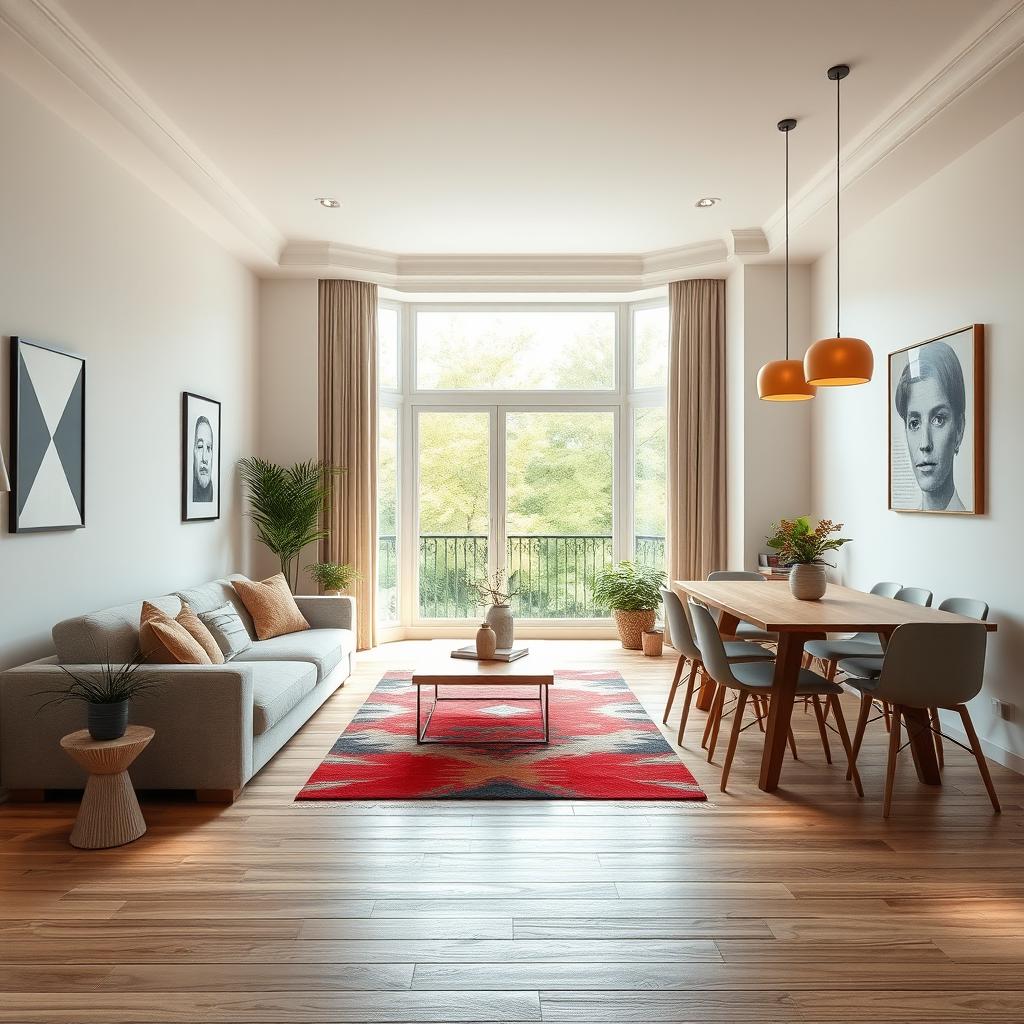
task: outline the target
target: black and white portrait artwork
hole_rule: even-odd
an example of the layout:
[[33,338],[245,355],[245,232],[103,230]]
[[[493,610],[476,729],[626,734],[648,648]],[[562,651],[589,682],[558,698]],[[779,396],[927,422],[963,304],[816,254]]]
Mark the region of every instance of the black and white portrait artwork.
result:
[[187,521],[214,520],[220,517],[220,461],[221,431],[220,402],[184,391],[182,410],[182,520]]
[[86,391],[85,360],[81,357],[15,337],[11,341],[11,477],[10,530],[17,533],[82,528],[85,524],[85,405]]
[[981,514],[984,501],[984,400],[983,325],[973,325],[890,354],[889,361],[889,506],[891,510],[939,513]]

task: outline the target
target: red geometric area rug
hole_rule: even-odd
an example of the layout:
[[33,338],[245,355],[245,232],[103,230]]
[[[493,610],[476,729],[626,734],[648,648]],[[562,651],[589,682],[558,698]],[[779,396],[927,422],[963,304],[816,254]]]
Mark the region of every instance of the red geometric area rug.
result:
[[[494,687],[478,698],[440,703],[430,723],[430,738],[454,737],[454,743],[422,744],[416,743],[416,693],[408,671],[389,672],[380,682],[298,795],[296,800],[441,799],[532,800],[706,800],[706,796],[617,671],[557,671],[550,693],[550,742],[515,746],[499,742],[503,739],[533,738],[542,724],[538,704],[506,701],[509,696],[522,697],[526,689]],[[433,701],[433,688],[423,687],[423,718]],[[490,741],[485,745],[458,744],[458,738]],[[449,688],[448,694],[464,697],[466,690]]]

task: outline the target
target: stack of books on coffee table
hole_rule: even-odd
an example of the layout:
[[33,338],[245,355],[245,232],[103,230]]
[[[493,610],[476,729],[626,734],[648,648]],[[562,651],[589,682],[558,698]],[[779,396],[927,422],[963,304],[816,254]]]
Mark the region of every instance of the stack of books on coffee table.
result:
[[489,659],[479,659],[475,645],[469,645],[451,651],[451,658],[470,660],[482,660],[506,662],[512,662],[526,656],[529,652],[528,648],[498,648]]

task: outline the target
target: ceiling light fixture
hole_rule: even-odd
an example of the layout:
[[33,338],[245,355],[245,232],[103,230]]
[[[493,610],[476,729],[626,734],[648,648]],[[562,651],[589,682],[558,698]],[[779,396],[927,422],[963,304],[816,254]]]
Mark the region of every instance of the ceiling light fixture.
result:
[[762,400],[784,402],[809,400],[815,396],[815,388],[808,384],[804,376],[803,361],[789,356],[789,199],[789,133],[796,127],[797,121],[791,117],[778,122],[777,127],[785,136],[785,346],[786,356],[784,360],[774,360],[762,365],[757,376],[758,395]]
[[701,209],[710,208],[721,202],[720,197],[704,197],[697,200],[694,207]]
[[337,199],[329,197],[317,197],[316,201],[324,208],[333,209],[340,208],[342,204]]
[[840,83],[850,72],[848,65],[837,65],[828,69],[827,78],[836,82],[836,312],[837,322],[835,338],[827,338],[814,342],[804,356],[804,375],[809,384],[821,386],[843,386],[861,384],[870,381],[873,373],[873,353],[866,341],[853,337],[842,337],[840,329],[840,184]]

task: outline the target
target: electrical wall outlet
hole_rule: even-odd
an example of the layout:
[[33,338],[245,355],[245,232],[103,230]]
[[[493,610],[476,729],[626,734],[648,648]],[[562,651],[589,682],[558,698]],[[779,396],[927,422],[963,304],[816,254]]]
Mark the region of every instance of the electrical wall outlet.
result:
[[995,717],[1005,720],[1012,720],[1014,716],[1014,705],[1008,703],[992,697],[991,702],[992,711]]

